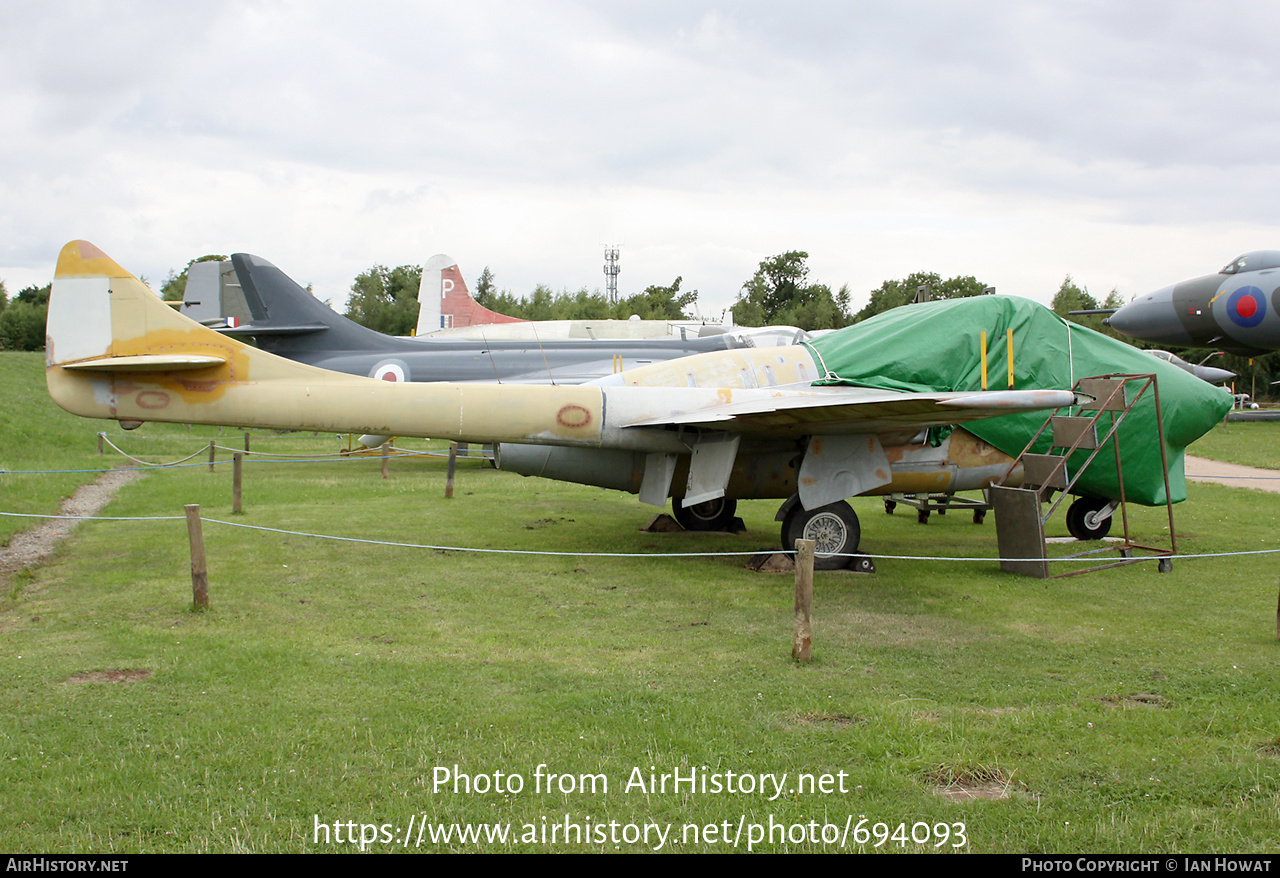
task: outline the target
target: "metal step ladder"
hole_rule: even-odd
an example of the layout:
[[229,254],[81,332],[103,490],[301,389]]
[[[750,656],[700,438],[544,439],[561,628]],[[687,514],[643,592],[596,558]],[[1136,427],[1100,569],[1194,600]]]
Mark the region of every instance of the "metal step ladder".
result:
[[[996,518],[997,540],[1002,570],[1043,578],[1074,575],[1155,558],[1162,573],[1171,570],[1176,547],[1161,410],[1156,377],[1150,374],[1115,374],[1079,379],[1073,389],[1090,401],[1054,410],[999,482],[989,489],[989,497]],[[1134,406],[1147,392],[1153,393],[1169,522],[1170,548],[1137,545],[1131,537],[1125,497],[1121,450],[1118,429],[1133,412]],[[1044,526],[1083,475],[1110,443],[1113,453],[1119,499],[1111,502],[1080,497],[1068,508],[1068,527],[1077,538],[1109,530],[1106,519],[1119,511],[1125,534],[1121,543],[1064,557],[1074,559],[1118,550],[1119,561],[1051,575]],[[1051,445],[1046,453],[1031,452],[1046,430],[1051,430]],[[1007,484],[1020,465],[1023,475],[1021,488]],[[1054,492],[1061,492],[1056,500],[1051,500]],[[1076,459],[1087,452],[1083,462]]]

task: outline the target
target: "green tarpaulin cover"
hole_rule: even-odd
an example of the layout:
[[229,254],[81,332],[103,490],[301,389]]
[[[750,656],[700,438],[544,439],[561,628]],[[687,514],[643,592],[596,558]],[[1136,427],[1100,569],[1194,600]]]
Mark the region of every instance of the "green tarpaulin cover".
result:
[[[1177,503],[1186,497],[1183,469],[1185,447],[1209,431],[1231,407],[1230,394],[1127,344],[1069,322],[1037,302],[1010,296],[984,296],[903,306],[806,343],[827,375],[819,384],[844,384],[910,392],[982,390],[981,333],[986,332],[988,389],[1000,390],[1008,388],[1008,329],[1013,331],[1014,389],[1070,389],[1080,378],[1117,373],[1156,374],[1163,418],[1172,500]],[[1126,500],[1147,505],[1164,504],[1165,496],[1153,394],[1149,389],[1119,429]],[[1012,457],[1018,455],[1047,419],[1044,412],[1016,414],[965,424],[964,428]],[[1076,493],[1118,500],[1114,453],[1108,444],[1075,486]],[[1045,453],[1050,447],[1050,431],[1046,429],[1034,450]],[[1099,422],[1101,432],[1109,426],[1109,414]],[[1083,462],[1085,455],[1079,451],[1073,461]],[[1132,382],[1133,393],[1142,385]]]

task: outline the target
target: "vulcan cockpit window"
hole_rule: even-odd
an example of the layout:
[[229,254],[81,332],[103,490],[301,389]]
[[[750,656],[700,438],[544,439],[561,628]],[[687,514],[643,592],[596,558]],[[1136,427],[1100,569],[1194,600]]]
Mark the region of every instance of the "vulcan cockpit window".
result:
[[1270,250],[1266,251],[1255,251],[1244,254],[1234,260],[1222,269],[1220,273],[1230,275],[1248,271],[1255,271],[1264,269],[1280,267],[1280,251]]

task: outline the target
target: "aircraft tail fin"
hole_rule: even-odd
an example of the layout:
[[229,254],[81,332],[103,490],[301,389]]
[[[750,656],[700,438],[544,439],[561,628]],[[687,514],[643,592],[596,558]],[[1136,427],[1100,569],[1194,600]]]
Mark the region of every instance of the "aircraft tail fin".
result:
[[252,322],[227,330],[230,334],[255,336],[264,349],[293,356],[299,351],[320,350],[365,350],[374,351],[395,348],[394,342],[382,334],[342,316],[317,298],[269,261],[250,254],[236,253],[231,256],[235,276],[253,313]]
[[523,320],[498,313],[484,307],[473,299],[455,260],[443,254],[438,254],[427,261],[423,268],[418,298],[420,305],[416,336],[426,335],[445,329],[500,323],[527,322]]
[[254,381],[281,378],[297,381],[315,380],[318,370],[266,354],[236,339],[210,329],[170,309],[145,284],[88,241],[73,241],[65,246],[59,256],[49,302],[46,332],[46,380],[51,397],[64,409],[85,417],[113,418],[132,426],[149,419],[203,423],[236,423],[235,416],[219,416],[229,388],[250,383],[251,368]]
[[254,337],[263,349],[293,357],[299,352],[318,350],[388,350],[394,345],[386,337],[337,313],[270,262],[252,254],[236,253],[225,261],[196,263],[189,269],[182,314],[226,334],[238,337]]

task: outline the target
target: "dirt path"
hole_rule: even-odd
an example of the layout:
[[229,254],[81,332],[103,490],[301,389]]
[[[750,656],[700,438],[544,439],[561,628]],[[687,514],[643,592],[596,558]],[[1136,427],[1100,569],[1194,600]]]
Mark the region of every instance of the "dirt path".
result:
[[1246,487],[1280,494],[1280,471],[1232,464],[1186,455],[1186,479],[1194,481],[1213,482],[1233,487]]
[[[71,534],[79,522],[73,518],[39,519],[39,524],[25,531],[15,534],[9,541],[8,546],[0,547],[0,583],[6,581],[14,572],[37,565],[54,550],[59,542]],[[72,497],[64,501],[59,510],[61,514],[72,516],[92,516],[103,508],[124,485],[142,478],[143,474],[135,470],[112,470],[102,474],[95,482],[81,486]]]

